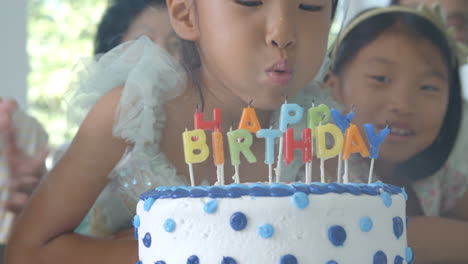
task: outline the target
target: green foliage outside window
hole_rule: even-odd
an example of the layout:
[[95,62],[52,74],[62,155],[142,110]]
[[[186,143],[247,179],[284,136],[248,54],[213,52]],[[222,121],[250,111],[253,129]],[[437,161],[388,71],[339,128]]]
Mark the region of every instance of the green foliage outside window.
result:
[[67,126],[63,96],[69,87],[70,82],[73,76],[72,71],[75,64],[82,58],[91,57],[93,50],[93,40],[96,29],[107,2],[103,0],[29,0],[28,5],[28,28],[29,36],[27,46],[29,56],[30,72],[28,79],[28,99],[30,107],[30,113],[34,116],[43,124],[50,136],[50,142],[53,147],[59,145],[73,137],[75,129]]

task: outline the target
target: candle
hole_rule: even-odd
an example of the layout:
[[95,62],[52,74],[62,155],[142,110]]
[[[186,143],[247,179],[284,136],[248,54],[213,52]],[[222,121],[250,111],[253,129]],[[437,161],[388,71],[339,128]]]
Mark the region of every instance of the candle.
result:
[[285,134],[285,149],[284,158],[287,165],[289,165],[294,159],[294,150],[298,149],[298,150],[302,151],[302,159],[304,163],[312,162],[312,155],[311,132],[311,128],[306,128],[302,130],[302,140],[298,141],[294,140],[294,128],[288,128]]
[[250,149],[253,142],[252,134],[248,131],[243,129],[239,129],[237,130],[228,132],[227,134],[228,138],[229,148],[231,160],[232,165],[235,167],[235,172],[234,179],[236,183],[240,183],[238,169],[239,171],[240,159],[240,154],[242,153],[248,162],[252,163],[256,162],[256,158]]
[[213,120],[211,121],[205,121],[204,119],[204,115],[203,113],[198,111],[198,108],[194,116],[194,125],[195,129],[199,129],[215,131],[213,130],[217,129],[221,129],[221,110],[216,108],[214,109],[213,110]]
[[187,131],[183,132],[183,141],[185,162],[189,167],[189,171],[190,175],[191,185],[194,186],[194,181],[193,168],[192,163],[200,163],[204,161],[208,158],[209,154],[209,149],[206,143],[206,135],[204,130],[198,129],[197,130]]
[[265,159],[264,163],[268,165],[269,169],[269,179],[270,185],[272,182],[272,166],[274,163],[274,139],[282,136],[282,132],[279,130],[273,129],[269,128],[271,129],[262,129],[257,132],[256,135],[259,138],[265,138]]
[[296,124],[300,122],[303,116],[304,109],[298,105],[296,104],[286,104],[286,103],[282,105],[280,113],[280,125],[279,129],[280,129],[282,133],[286,132],[288,125],[292,124]]
[[306,183],[310,185],[311,177],[308,164],[311,164],[312,160],[312,134],[311,136],[312,131],[309,127],[302,130],[302,140],[298,141],[294,140],[294,128],[288,128],[285,134],[285,151],[284,156],[286,164],[289,165],[294,159],[294,150],[298,149],[302,151],[302,159],[304,164],[306,164]]
[[[320,166],[321,170],[321,180],[324,184],[325,181],[324,170],[324,161],[331,158],[335,157],[341,152],[343,145],[343,135],[339,128],[336,125],[332,124],[320,125],[316,128],[316,149],[317,157],[320,158],[321,164]],[[330,134],[333,138],[334,144],[331,148],[327,148],[326,141],[326,134]]]
[[333,108],[330,113],[331,113],[331,117],[333,118],[335,125],[339,127],[344,135],[346,131],[346,130],[349,126],[351,121],[353,120],[355,113],[355,112],[351,110],[347,115],[343,115],[337,110]]
[[257,117],[256,112],[254,108],[250,107],[250,103],[248,107],[243,109],[243,111],[239,125],[239,129],[244,129],[253,133],[255,133],[261,129],[261,127]]
[[315,138],[316,132],[316,128],[319,124],[320,123],[325,124],[329,121],[330,117],[330,110],[328,106],[323,104],[318,105],[320,106],[315,107],[314,104],[310,109],[309,107],[308,112],[307,127],[312,129],[312,133]]
[[[342,115],[339,111],[335,109],[331,109],[331,116],[333,119],[336,125],[339,127],[343,134],[345,134],[346,130],[349,126],[351,121],[353,120],[355,113],[353,110],[353,106],[352,109],[347,115]],[[342,152],[341,150],[338,156],[337,167],[337,182],[341,182],[341,177],[342,157]]]
[[349,179],[348,172],[348,160],[351,154],[356,153],[360,153],[362,157],[368,157],[369,153],[368,149],[361,135],[357,126],[351,123],[346,131],[345,135],[345,139],[343,149],[343,156],[342,158],[345,162],[345,166],[344,183],[348,183]]
[[377,159],[379,151],[379,149],[384,140],[388,135],[390,132],[390,128],[389,130],[388,125],[383,129],[376,134],[375,135],[375,130],[373,125],[371,124],[364,124],[364,128],[367,136],[370,148],[370,153],[371,163],[368,180],[369,185],[372,181],[372,177],[375,159]]
[[[282,105],[280,113],[280,123],[279,128],[282,133],[285,133],[287,129],[289,124],[295,124],[300,122],[303,116],[304,109],[296,104],[289,104],[286,103]],[[280,182],[281,170],[281,160],[283,155],[284,137],[282,136],[280,137],[279,150],[278,155],[277,166],[275,170],[276,174],[276,182]]]
[[216,129],[212,134],[213,154],[213,161],[217,168],[217,183],[221,185],[224,185],[224,150],[222,134],[219,130],[220,129]]

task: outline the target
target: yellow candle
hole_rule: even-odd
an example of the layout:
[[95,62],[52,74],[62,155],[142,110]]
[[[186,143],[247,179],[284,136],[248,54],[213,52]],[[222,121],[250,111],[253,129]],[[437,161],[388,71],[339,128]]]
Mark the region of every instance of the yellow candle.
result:
[[[332,158],[338,156],[341,151],[343,147],[343,135],[340,129],[336,125],[332,124],[327,124],[325,125],[320,125],[316,127],[316,145],[317,157],[320,158],[327,159]],[[334,144],[332,148],[327,148],[326,143],[326,135],[327,133],[331,135],[334,140]]]
[[209,154],[209,148],[206,142],[206,135],[204,130],[200,129],[189,131],[185,131],[183,134],[183,140],[184,150],[185,162],[188,164],[196,163],[200,163],[204,161],[208,158]]

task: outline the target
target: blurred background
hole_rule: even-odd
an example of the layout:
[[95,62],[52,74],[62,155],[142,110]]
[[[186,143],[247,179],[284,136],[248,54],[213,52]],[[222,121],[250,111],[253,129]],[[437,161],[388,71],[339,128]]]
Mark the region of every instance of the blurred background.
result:
[[[66,103],[63,99],[73,77],[73,68],[82,58],[89,58],[93,51],[93,39],[96,28],[107,5],[107,0],[2,0],[2,8],[0,8],[0,22],[4,25],[0,31],[0,77],[2,81],[0,87],[0,96],[5,98],[12,97],[19,101],[20,107],[36,118],[42,124],[49,134],[49,141],[52,148],[70,140],[74,135],[76,128],[68,126],[65,113]],[[386,6],[391,0],[343,0],[330,36],[333,39],[339,31],[342,24],[356,13],[366,8],[376,6]]]

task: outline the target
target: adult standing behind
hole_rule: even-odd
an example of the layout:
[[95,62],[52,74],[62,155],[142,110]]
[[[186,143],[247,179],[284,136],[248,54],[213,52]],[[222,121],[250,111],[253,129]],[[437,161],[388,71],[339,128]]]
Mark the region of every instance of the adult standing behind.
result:
[[47,146],[48,136],[42,126],[33,118],[18,109],[15,101],[0,98],[0,190],[1,202],[0,211],[0,263],[3,263],[3,251],[8,239],[8,234],[16,216],[21,212],[35,188],[46,171],[45,166],[45,159],[48,153]]

